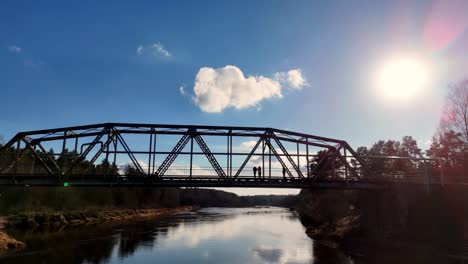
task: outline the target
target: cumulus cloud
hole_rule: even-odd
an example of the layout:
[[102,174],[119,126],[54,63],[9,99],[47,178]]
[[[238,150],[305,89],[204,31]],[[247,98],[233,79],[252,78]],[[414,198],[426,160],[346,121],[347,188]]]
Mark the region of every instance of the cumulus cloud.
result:
[[9,45],[8,50],[12,53],[20,53],[22,52],[22,48],[18,46],[14,45],[10,46]]
[[289,88],[299,90],[303,89],[307,84],[306,80],[303,75],[301,70],[299,69],[293,69],[286,72],[278,72],[274,74],[274,79],[281,83]]
[[244,109],[249,107],[256,106],[263,100],[273,98],[282,98],[282,87],[279,81],[275,79],[262,76],[244,76],[243,72],[236,66],[228,65],[224,67],[216,69],[208,67],[200,68],[196,76],[194,88],[194,103],[199,106],[202,111],[210,113],[219,113],[227,108]]
[[146,54],[144,53],[152,54],[156,56],[170,57],[173,55],[166,49],[165,49],[163,45],[158,41],[158,42],[152,44],[147,46],[139,45],[136,50],[136,54],[140,56]]

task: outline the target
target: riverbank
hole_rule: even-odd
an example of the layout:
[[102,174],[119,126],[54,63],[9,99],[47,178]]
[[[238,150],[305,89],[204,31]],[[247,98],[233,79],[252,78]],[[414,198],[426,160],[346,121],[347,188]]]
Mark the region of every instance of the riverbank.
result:
[[85,225],[95,225],[107,223],[123,222],[137,220],[150,219],[182,212],[187,212],[192,210],[192,206],[185,206],[183,207],[147,209],[123,209],[103,210],[73,211],[65,212],[57,211],[31,212],[16,214],[1,218],[0,229],[0,252],[23,249],[26,245],[22,242],[17,240],[9,236],[5,231],[11,228],[18,229],[26,229],[31,230],[44,228],[59,229],[76,226]]
[[443,188],[436,186],[429,190],[424,186],[403,186],[395,185],[388,189],[372,190],[302,190],[299,196],[300,201],[297,207],[307,234],[311,239],[329,241],[347,251],[359,252],[359,255],[372,255],[376,248],[385,249],[402,250],[407,249],[409,245],[416,248],[424,248],[421,252],[432,251],[461,252],[464,244],[468,239],[468,187],[458,186],[447,186]]
[[25,244],[24,243],[12,238],[4,232],[3,231],[8,222],[7,218],[5,217],[0,217],[0,252],[4,252],[10,250],[20,249],[24,248]]

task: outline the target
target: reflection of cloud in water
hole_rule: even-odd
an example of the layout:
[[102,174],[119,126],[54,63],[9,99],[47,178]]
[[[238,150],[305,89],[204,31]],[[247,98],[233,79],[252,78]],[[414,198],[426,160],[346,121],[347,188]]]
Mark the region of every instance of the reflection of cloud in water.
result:
[[[219,208],[211,209],[201,210],[201,215],[206,215],[195,221],[183,223],[177,227],[170,229],[166,238],[160,241],[159,247],[168,249],[183,246],[189,248],[202,248],[208,243],[219,241],[226,241],[239,242],[244,245],[250,254],[261,262],[274,263],[310,263],[312,258],[311,240],[304,234],[304,229],[295,217],[291,217],[291,212],[283,208],[233,208],[223,209]],[[222,219],[222,221],[217,221],[214,219]],[[216,214],[210,215],[211,211]]]
[[282,253],[281,249],[269,249],[255,248],[251,251],[255,252],[253,253],[263,260],[269,263],[278,263]]
[[275,243],[282,245],[280,248],[269,247],[265,246],[259,246],[252,249],[253,255],[257,257],[263,261],[267,263],[278,263],[283,264],[290,263],[311,263],[312,259],[313,259],[311,249],[297,244],[296,245],[292,244],[288,246],[283,243]]

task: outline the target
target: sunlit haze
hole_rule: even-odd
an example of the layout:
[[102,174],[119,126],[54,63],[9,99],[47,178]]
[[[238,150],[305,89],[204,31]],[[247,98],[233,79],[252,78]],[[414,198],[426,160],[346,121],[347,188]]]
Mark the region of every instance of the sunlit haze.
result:
[[428,82],[428,77],[427,66],[417,60],[409,58],[391,60],[390,62],[385,62],[381,70],[379,77],[379,88],[382,89],[383,95],[389,99],[400,100],[414,96],[423,91]]

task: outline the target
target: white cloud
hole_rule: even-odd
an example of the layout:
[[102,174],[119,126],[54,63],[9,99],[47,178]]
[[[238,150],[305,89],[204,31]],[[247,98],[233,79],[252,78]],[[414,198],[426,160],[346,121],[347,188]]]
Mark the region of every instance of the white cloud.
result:
[[247,141],[241,142],[240,147],[239,149],[243,151],[248,151],[252,150],[257,143],[259,141],[253,140],[249,141]]
[[171,57],[171,55],[164,47],[160,42],[159,42],[152,44],[152,48],[153,48],[159,53],[166,57]]
[[14,45],[10,46],[9,45],[8,50],[12,53],[20,53],[22,52],[22,48],[18,46]]
[[242,71],[236,66],[228,65],[222,68],[215,69],[207,67],[200,68],[196,76],[193,101],[199,106],[202,111],[212,113],[218,113],[227,108],[243,109],[257,105],[263,100],[273,98],[282,98],[280,83],[274,79],[261,76],[251,76],[245,77]]
[[139,45],[136,51],[136,52],[138,55],[142,55],[143,53],[143,49],[144,49],[142,45]]
[[171,57],[172,55],[168,50],[164,48],[164,46],[159,42],[157,42],[153,44],[148,46],[139,45],[136,50],[136,54],[140,56],[145,54],[146,53],[150,53],[157,56]]
[[301,89],[306,85],[306,81],[302,74],[302,71],[299,69],[292,69],[294,70],[289,70],[287,73],[287,79],[290,86],[295,89]]
[[307,84],[307,82],[303,75],[301,70],[299,69],[293,69],[286,72],[278,72],[274,74],[274,79],[283,84],[292,89],[299,90],[303,89]]
[[179,88],[179,91],[182,96],[184,96],[186,94],[185,89],[185,88],[182,84]]

